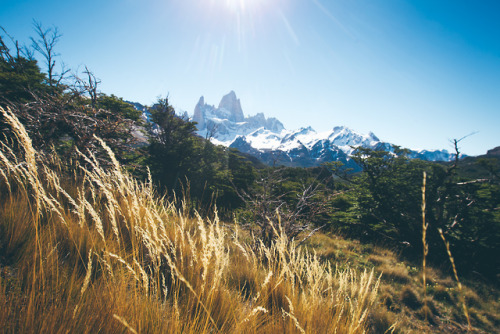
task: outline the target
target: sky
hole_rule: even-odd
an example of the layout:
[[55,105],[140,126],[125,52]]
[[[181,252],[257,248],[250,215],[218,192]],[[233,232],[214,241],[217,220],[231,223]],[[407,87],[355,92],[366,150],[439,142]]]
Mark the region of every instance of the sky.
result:
[[247,116],[262,112],[268,117],[277,117],[287,129],[312,126],[318,133],[342,125],[361,133],[373,132],[382,140],[413,149],[453,149],[451,141],[468,136],[460,142],[460,150],[467,155],[478,155],[500,145],[500,1],[496,0],[159,0],[89,0],[85,1],[59,0],[0,0],[0,25],[12,36],[22,43],[29,44],[29,37],[34,35],[33,20],[37,20],[46,28],[57,27],[62,36],[56,48],[60,56],[57,60],[79,74],[86,65],[101,81],[100,91],[151,106],[160,97],[167,97],[174,108],[192,113],[201,95],[209,103],[217,106],[222,96],[234,89]]

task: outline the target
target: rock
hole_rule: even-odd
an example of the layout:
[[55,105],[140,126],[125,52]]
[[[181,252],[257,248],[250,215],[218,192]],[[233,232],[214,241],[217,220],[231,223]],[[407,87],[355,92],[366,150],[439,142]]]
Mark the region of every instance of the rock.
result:
[[240,122],[244,121],[244,115],[241,106],[240,100],[236,96],[235,92],[231,90],[231,92],[224,96],[220,101],[218,109],[224,109],[229,112],[228,119],[234,122]]
[[200,130],[205,128],[206,127],[205,118],[205,111],[204,113],[205,105],[204,98],[205,97],[201,96],[199,101],[195,107],[194,111],[193,120],[194,121],[198,123],[196,127]]
[[496,147],[492,149],[487,151],[487,155],[490,156],[500,156],[500,146]]

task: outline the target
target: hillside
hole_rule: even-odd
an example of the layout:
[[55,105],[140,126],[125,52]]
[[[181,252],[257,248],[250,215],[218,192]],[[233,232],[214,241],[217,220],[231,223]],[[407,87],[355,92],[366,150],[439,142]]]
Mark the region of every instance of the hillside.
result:
[[314,254],[296,249],[295,243],[276,230],[276,240],[266,246],[245,233],[240,235],[237,225],[225,225],[216,215],[211,219],[188,215],[187,203],[166,202],[156,195],[151,182],[140,183],[130,177],[119,165],[110,149],[99,139],[112,164],[109,168],[102,168],[93,155],[83,157],[87,164],[81,166],[81,172],[69,170],[56,156],[44,157],[35,151],[24,128],[10,111],[0,110],[19,140],[20,151],[15,153],[5,143],[1,149],[1,183],[0,218],[1,240],[0,316],[3,332],[120,332],[125,331],[138,332],[241,333],[258,331],[263,333],[290,332],[326,332],[362,333],[366,326],[366,315],[375,301],[378,283],[372,271],[359,273],[349,269],[337,270],[318,259]]
[[160,200],[150,181],[137,182],[121,168],[110,149],[100,141],[111,162],[110,167],[102,167],[93,156],[82,156],[86,162],[78,172],[54,156],[45,156],[35,151],[25,130],[12,113],[1,109],[4,118],[14,130],[19,141],[15,152],[5,143],[1,147],[0,250],[0,316],[3,332],[143,332],[300,333],[362,333],[366,331],[374,333],[466,332],[468,320],[459,306],[464,296],[473,332],[490,333],[497,331],[500,321],[498,313],[498,290],[486,284],[466,280],[463,290],[447,275],[436,269],[427,268],[427,290],[422,291],[419,264],[402,261],[396,253],[380,246],[364,244],[329,233],[318,233],[299,247],[284,234],[280,224],[274,227],[275,240],[267,246],[234,223],[220,221],[216,213],[212,218],[189,215],[188,202],[177,203]]

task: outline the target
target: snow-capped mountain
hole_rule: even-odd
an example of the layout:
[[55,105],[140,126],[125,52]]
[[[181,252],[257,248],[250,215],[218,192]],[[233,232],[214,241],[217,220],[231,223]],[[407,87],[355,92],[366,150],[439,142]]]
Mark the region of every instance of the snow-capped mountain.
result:
[[[254,116],[245,117],[242,110],[241,103],[232,90],[231,92],[223,97],[217,108],[212,105],[206,104],[202,96],[194,109],[193,121],[197,122],[198,134],[203,137],[208,138],[215,143],[234,148],[257,157],[262,161],[268,164],[308,167],[317,166],[325,162],[341,161],[349,167],[359,169],[350,157],[356,147],[360,146],[380,150],[394,151],[394,145],[381,140],[371,132],[366,135],[358,133],[346,127],[336,126],[330,131],[318,133],[310,127],[302,128],[295,130],[286,130],[281,122],[275,118],[267,118],[261,113]],[[410,151],[410,157],[433,161],[448,161],[454,156],[445,150],[435,151]]]
[[355,132],[345,127],[337,126],[330,131],[318,133],[310,127],[290,131],[285,129],[277,133],[261,128],[245,136],[237,136],[228,146],[236,148],[243,152],[256,156],[265,163],[292,166],[301,166],[306,167],[317,166],[325,162],[337,161],[341,161],[347,164],[351,167],[355,167],[353,162],[351,162],[350,155],[353,151],[353,147],[361,146],[373,148],[377,148],[382,144],[374,134],[364,135]]
[[239,135],[246,135],[260,128],[263,128],[278,133],[284,129],[283,124],[275,118],[266,118],[262,113],[249,117],[244,117],[240,102],[237,98],[235,92],[232,91],[223,97],[217,108],[215,106],[206,104],[202,95],[194,110],[193,121],[197,122],[198,134],[203,137],[208,138],[219,144],[227,146]]

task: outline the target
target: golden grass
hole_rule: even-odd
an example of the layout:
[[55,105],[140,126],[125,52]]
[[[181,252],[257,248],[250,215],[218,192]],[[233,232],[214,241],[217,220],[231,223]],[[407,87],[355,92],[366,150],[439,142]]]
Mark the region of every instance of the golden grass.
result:
[[[427,308],[427,292],[426,271],[426,259],[429,250],[428,245],[426,240],[426,236],[428,225],[425,218],[426,212],[426,199],[425,195],[426,189],[426,173],[424,170],[423,175],[422,196],[421,213],[422,211],[422,245],[423,249],[422,266],[422,278],[424,294],[424,308]],[[427,320],[427,313],[425,313],[425,320]]]
[[0,198],[0,246],[5,257],[0,264],[0,269],[8,274],[0,274],[0,317],[3,332],[93,332],[250,333],[365,333],[368,313],[376,299],[379,281],[372,271],[357,272],[344,266],[342,270],[320,260],[316,254],[298,248],[283,232],[280,225],[273,227],[277,239],[268,247],[261,243],[257,249],[248,246],[259,243],[255,239],[248,242],[235,228],[232,232],[221,223],[215,213],[213,219],[187,216],[188,202],[172,203],[157,195],[150,180],[142,183],[135,180],[120,167],[111,150],[101,141],[102,146],[109,156],[111,167],[103,168],[91,152],[79,153],[85,164],[74,164],[78,170],[66,170],[53,156],[45,157],[33,149],[27,133],[11,111],[0,109],[15,134],[20,150],[7,143],[0,144]]
[[467,320],[468,328],[469,331],[471,329],[471,325],[470,318],[463,290],[464,290],[458,276],[458,273],[455,264],[454,259],[451,252],[449,244],[446,240],[446,239],[441,229],[438,229],[440,235],[445,245],[448,256],[453,269],[453,271],[461,296],[463,308],[463,312]]

